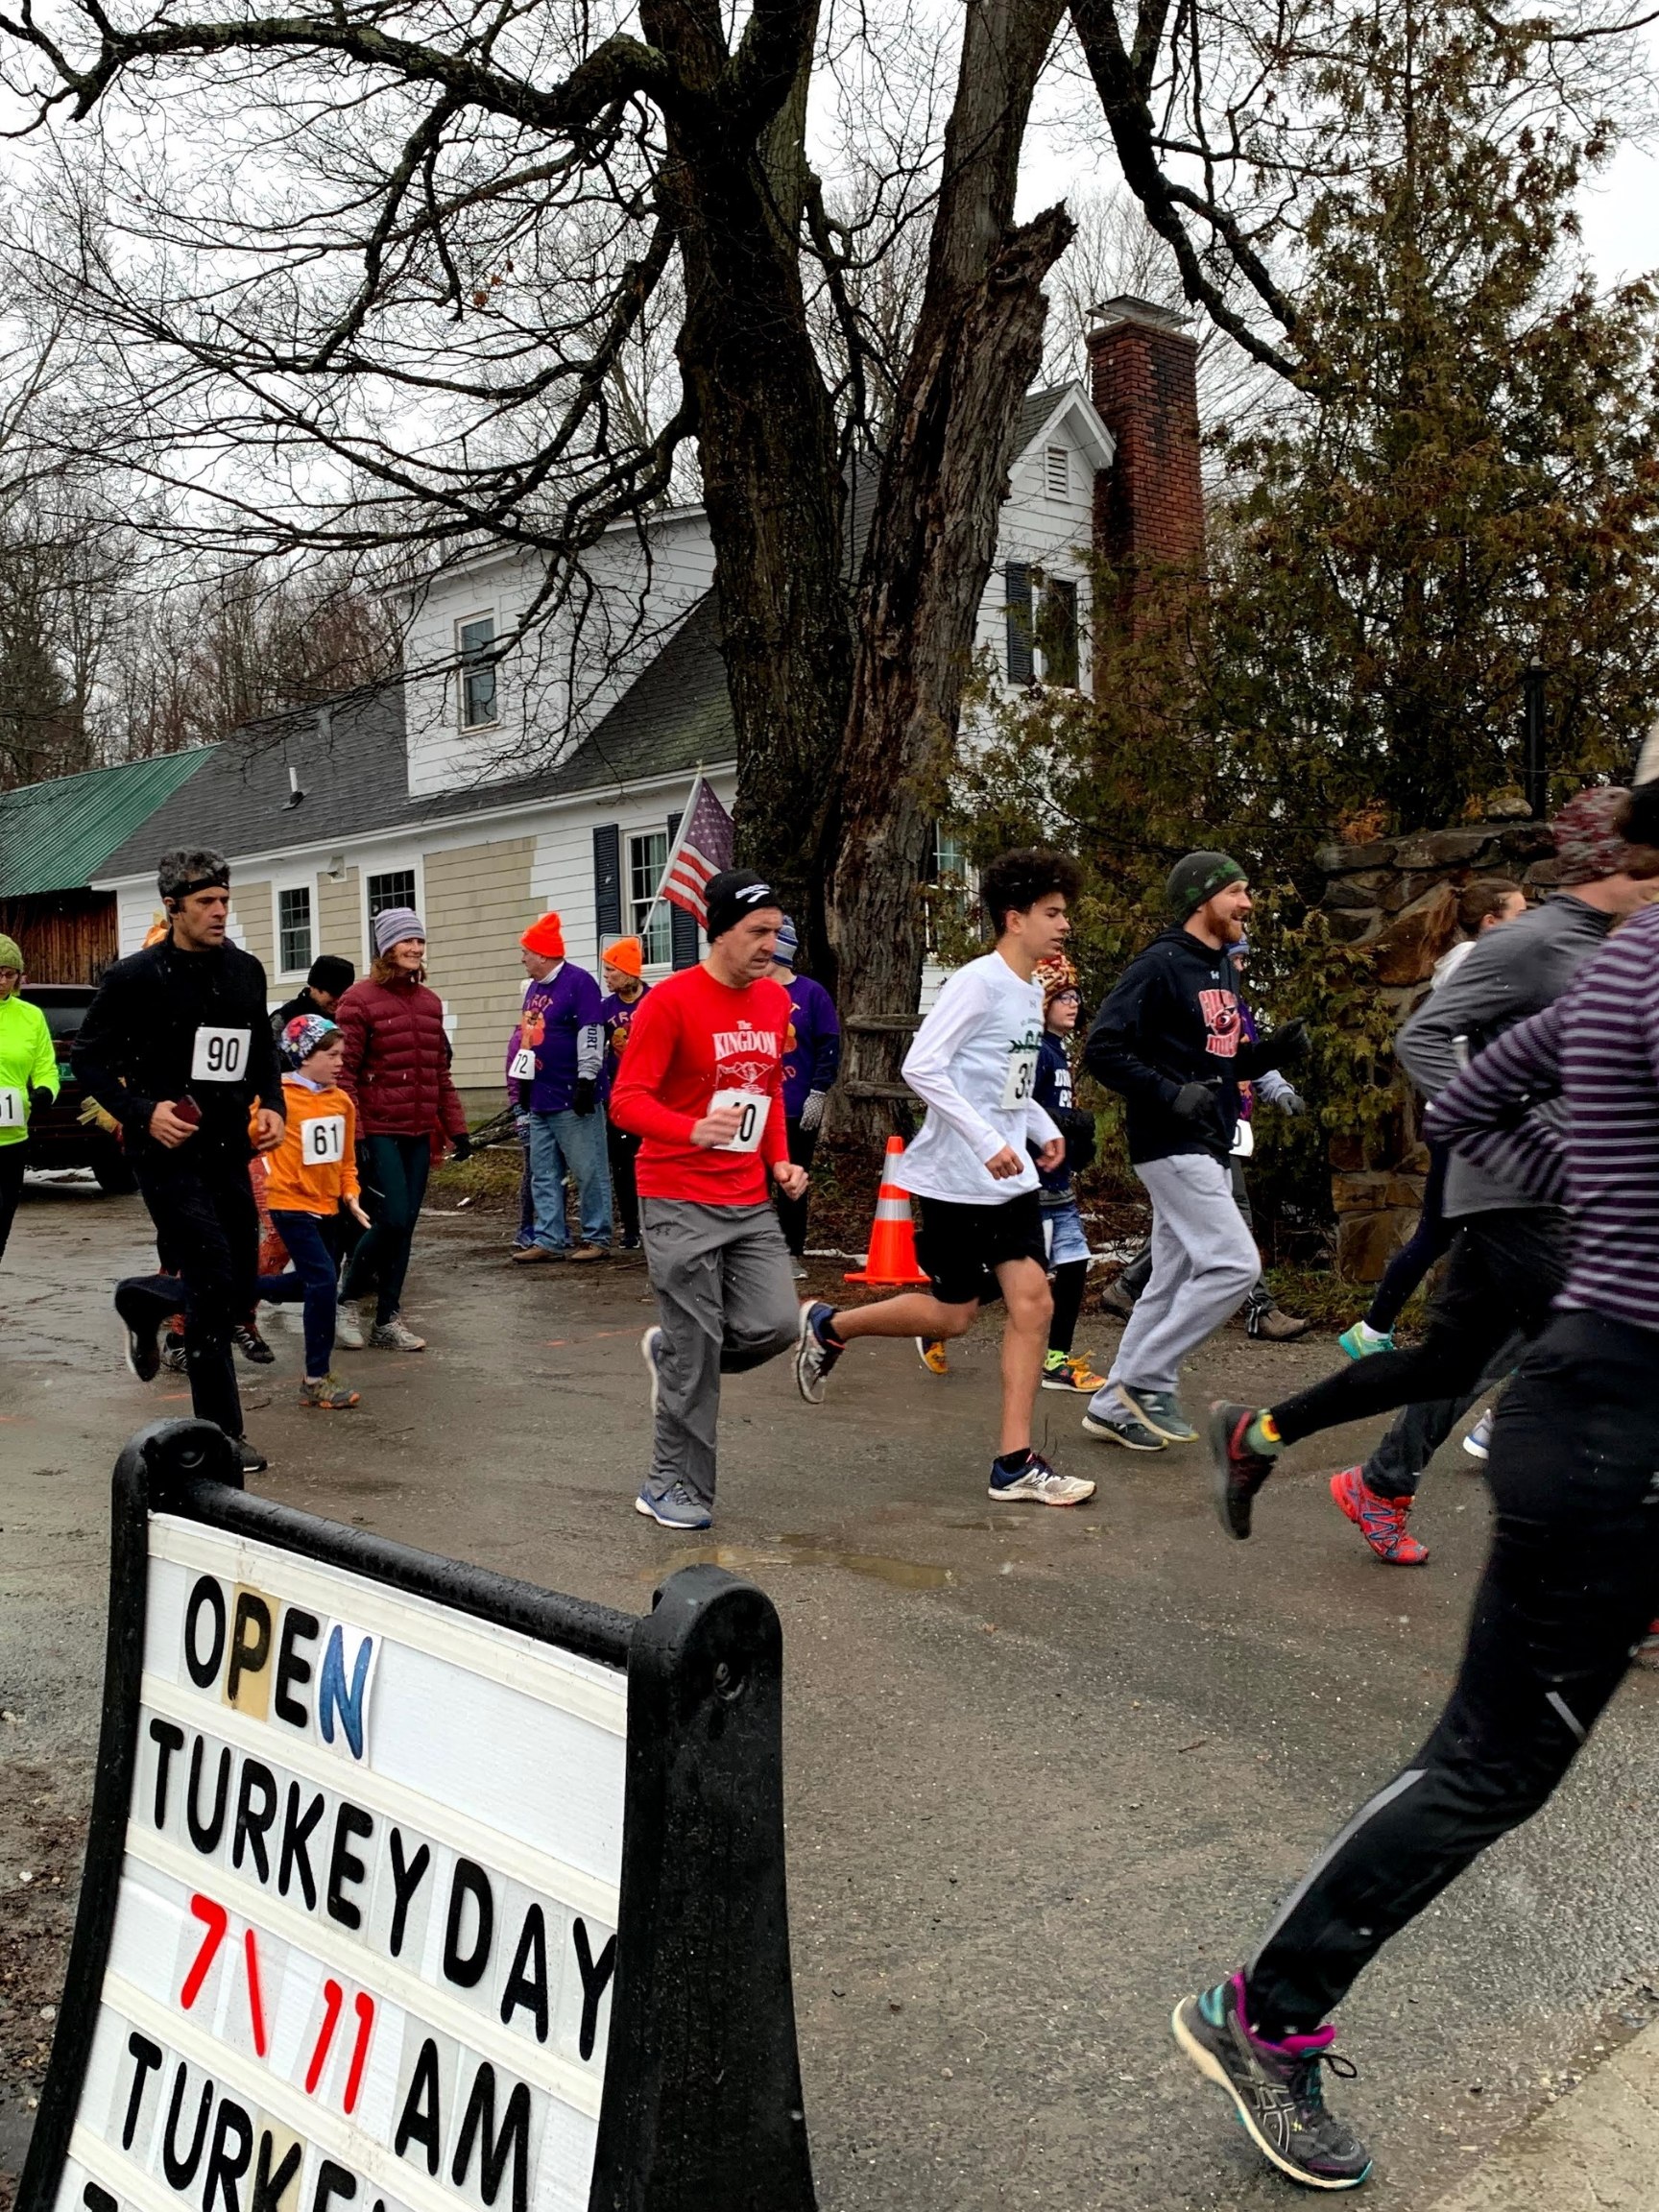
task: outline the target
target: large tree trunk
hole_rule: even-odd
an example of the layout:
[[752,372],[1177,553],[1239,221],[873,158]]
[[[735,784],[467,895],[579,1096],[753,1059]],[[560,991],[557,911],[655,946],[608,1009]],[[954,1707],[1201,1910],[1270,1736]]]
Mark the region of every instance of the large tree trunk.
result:
[[1046,303],[1041,287],[1075,228],[1060,206],[1017,228],[1012,224],[1019,155],[1035,80],[1058,22],[1061,0],[975,0],[968,12],[956,100],[946,142],[945,178],[921,316],[900,392],[857,599],[857,650],[839,795],[827,823],[826,871],[830,886],[830,930],[839,967],[847,1047],[838,1125],[873,1142],[891,1128],[891,1102],[902,1096],[898,1070],[917,1009],[924,951],[923,886],[931,830],[954,754],[963,686],[971,662],[977,612],[990,573],[1024,394],[1040,369]]
[[758,144],[733,127],[728,101],[695,96],[717,82],[729,59],[717,14],[689,0],[646,0],[640,20],[653,44],[671,55],[693,95],[668,116],[669,162],[661,188],[681,246],[687,303],[677,348],[686,386],[696,402],[704,497],[716,557],[717,610],[738,744],[738,857],[767,875],[809,930],[819,904],[814,866],[848,709],[853,662],[842,546],[843,493],[832,408],[807,329],[799,251],[805,95],[817,9],[803,6],[794,20],[797,53],[779,88],[782,96]]

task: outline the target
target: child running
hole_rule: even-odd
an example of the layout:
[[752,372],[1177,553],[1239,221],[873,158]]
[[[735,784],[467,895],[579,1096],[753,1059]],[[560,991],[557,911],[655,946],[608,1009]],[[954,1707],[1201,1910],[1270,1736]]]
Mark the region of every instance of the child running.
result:
[[317,1015],[295,1017],[282,1031],[281,1048],[290,1068],[281,1077],[287,1116],[284,1141],[268,1158],[267,1200],[272,1223],[294,1263],[292,1272],[259,1278],[259,1296],[274,1304],[303,1301],[304,1374],[300,1392],[301,1406],[325,1410],[349,1409],[359,1403],[359,1393],[330,1373],[337,1313],[336,1221],[342,1206],[361,1226],[369,1223],[361,1205],[355,1160],[356,1117],[351,1100],[338,1084],[346,1039],[331,1020]]
[[1052,1315],[1038,1172],[1058,1170],[1065,1157],[1065,1137],[1034,1096],[1043,1035],[1043,992],[1035,977],[1039,963],[1061,952],[1070,928],[1066,908],[1082,880],[1076,862],[1065,854],[1034,849],[1005,853],[989,865],[980,879],[983,907],[998,935],[997,948],[950,977],[902,1063],[904,1080],[928,1107],[922,1129],[897,1166],[897,1180],[921,1201],[918,1257],[932,1287],[847,1310],[817,1301],[803,1305],[796,1374],[802,1397],[820,1404],[829,1375],[849,1342],[865,1335],[944,1340],[966,1333],[983,1303],[1001,1297],[1006,1313],[1002,1344],[1002,1430],[988,1494],[998,1501],[1070,1507],[1094,1497],[1094,1482],[1062,1475],[1031,1447],[1031,1426]]

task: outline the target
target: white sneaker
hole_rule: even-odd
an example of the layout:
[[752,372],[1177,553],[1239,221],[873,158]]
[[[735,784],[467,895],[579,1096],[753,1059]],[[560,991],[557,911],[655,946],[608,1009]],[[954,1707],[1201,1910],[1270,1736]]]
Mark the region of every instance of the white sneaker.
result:
[[662,1332],[660,1326],[652,1325],[642,1334],[639,1349],[650,1374],[650,1409],[654,1420],[658,1412],[660,1400],[660,1360],[662,1343]]
[[425,1341],[410,1330],[399,1315],[395,1315],[388,1323],[375,1325],[369,1339],[370,1348],[403,1352],[422,1352],[425,1348]]
[[1483,1461],[1488,1460],[1495,1417],[1491,1409],[1483,1413],[1476,1426],[1463,1439],[1462,1448],[1465,1453],[1478,1460]]
[[1027,1467],[1011,1482],[1000,1484],[993,1480],[987,1492],[991,1499],[1000,1502],[1033,1502],[1051,1506],[1070,1507],[1086,1503],[1094,1496],[1096,1485],[1093,1480],[1064,1476],[1034,1452]]
[[359,1350],[364,1348],[365,1340],[359,1313],[352,1303],[340,1303],[337,1308],[335,1326],[335,1343],[337,1348]]

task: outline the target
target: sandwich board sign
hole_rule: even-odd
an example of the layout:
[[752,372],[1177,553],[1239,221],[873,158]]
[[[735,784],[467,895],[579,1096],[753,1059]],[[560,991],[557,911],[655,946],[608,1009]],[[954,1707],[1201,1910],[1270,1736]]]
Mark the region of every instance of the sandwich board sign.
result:
[[59,2029],[19,2198],[20,2212],[813,2212],[788,1966],[781,1767],[781,1638],[765,1595],[710,1566],[673,1575],[642,1620],[413,1551],[243,1494],[233,1452],[210,1424],[172,1421],[134,1437],[115,1469],[109,1627],[102,1734],[84,1876]]

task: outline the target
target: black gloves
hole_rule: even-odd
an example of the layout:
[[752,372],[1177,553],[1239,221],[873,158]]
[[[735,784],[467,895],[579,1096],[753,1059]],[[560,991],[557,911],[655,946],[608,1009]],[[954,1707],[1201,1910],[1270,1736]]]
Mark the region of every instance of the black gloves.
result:
[[470,1158],[473,1148],[469,1134],[465,1130],[452,1138],[453,1157],[456,1164],[463,1164]]
[[1206,1084],[1193,1082],[1182,1085],[1171,1104],[1171,1111],[1197,1133],[1210,1136],[1219,1142],[1224,1135],[1215,1094]]
[[28,1090],[28,1103],[31,1116],[42,1113],[53,1103],[54,1094],[43,1086],[30,1086]]
[[578,1076],[574,1083],[572,1096],[572,1110],[578,1117],[589,1117],[596,1110],[596,1085],[594,1077]]

